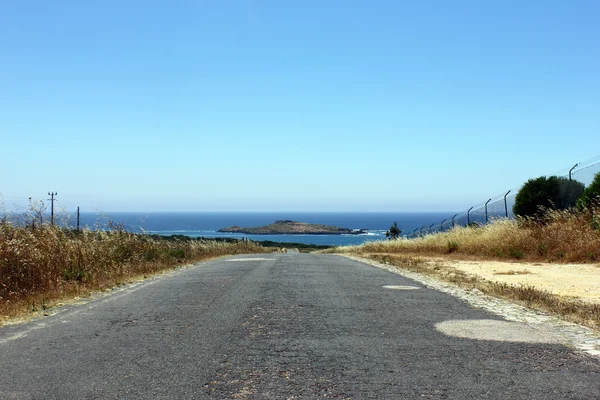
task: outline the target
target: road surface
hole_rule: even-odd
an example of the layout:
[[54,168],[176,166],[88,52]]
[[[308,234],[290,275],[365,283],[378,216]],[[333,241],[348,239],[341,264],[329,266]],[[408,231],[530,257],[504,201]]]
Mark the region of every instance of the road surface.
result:
[[600,362],[559,344],[476,340],[447,335],[435,329],[436,324],[458,320],[502,320],[497,316],[469,306],[458,299],[392,273],[334,255],[292,254],[234,256],[211,261],[85,304],[70,306],[57,314],[25,324],[0,328],[0,399],[304,399],[327,398],[352,399],[480,399],[600,399]]

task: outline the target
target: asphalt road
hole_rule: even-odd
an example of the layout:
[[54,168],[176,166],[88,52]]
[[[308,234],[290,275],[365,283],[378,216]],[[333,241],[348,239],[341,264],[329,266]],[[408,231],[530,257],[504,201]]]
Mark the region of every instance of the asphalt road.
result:
[[[557,344],[521,343],[467,339],[444,335],[435,329],[435,323],[451,320],[501,319],[454,298],[387,271],[332,255],[290,254],[268,254],[221,258],[83,305],[71,306],[58,314],[25,324],[0,328],[0,399],[190,399],[194,398],[305,399],[321,398],[382,399],[441,398],[460,399],[600,399],[600,362]],[[415,290],[386,290],[385,285],[414,286]]]

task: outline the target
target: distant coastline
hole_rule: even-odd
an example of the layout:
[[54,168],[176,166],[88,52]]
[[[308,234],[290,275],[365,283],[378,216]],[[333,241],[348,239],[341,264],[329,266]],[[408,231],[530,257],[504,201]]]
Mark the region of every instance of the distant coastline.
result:
[[367,233],[368,229],[355,229],[341,228],[329,225],[318,224],[314,224],[289,220],[278,220],[274,223],[265,226],[245,228],[237,226],[232,226],[220,229],[216,232],[227,233],[238,233],[258,235],[289,234],[316,235],[358,235]]

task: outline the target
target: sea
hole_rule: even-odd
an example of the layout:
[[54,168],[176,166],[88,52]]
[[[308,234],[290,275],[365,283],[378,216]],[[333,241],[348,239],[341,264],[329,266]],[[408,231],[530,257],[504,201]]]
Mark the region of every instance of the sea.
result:
[[[344,245],[355,245],[370,241],[385,240],[385,233],[395,221],[405,234],[425,225],[429,226],[455,214],[450,212],[388,212],[354,213],[304,212],[152,212],[148,213],[130,212],[81,213],[81,226],[87,226],[93,229],[105,229],[109,221],[123,225],[127,230],[167,236],[178,235],[212,238],[220,237],[233,238],[244,238],[257,241],[267,240],[278,242],[339,246]],[[290,220],[309,223],[330,225],[342,228],[369,230],[366,234],[352,235],[304,235],[300,234],[270,235],[254,235],[234,233],[221,233],[216,231],[229,226],[256,227],[271,224],[277,220]],[[74,225],[74,216],[71,216],[70,225]]]

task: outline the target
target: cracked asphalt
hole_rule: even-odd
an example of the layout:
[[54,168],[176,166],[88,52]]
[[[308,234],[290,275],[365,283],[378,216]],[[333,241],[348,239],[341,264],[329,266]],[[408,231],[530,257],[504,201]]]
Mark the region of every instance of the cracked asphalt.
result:
[[[85,304],[70,306],[55,315],[24,324],[0,327],[0,399],[314,399],[318,398],[363,399],[600,399],[600,361],[559,344],[477,340],[448,336],[434,329],[437,323],[452,320],[502,320],[499,316],[477,309],[452,296],[424,287],[419,283],[372,266],[333,255],[297,254],[242,255],[211,261]],[[394,290],[383,286],[418,287],[412,290]]]

